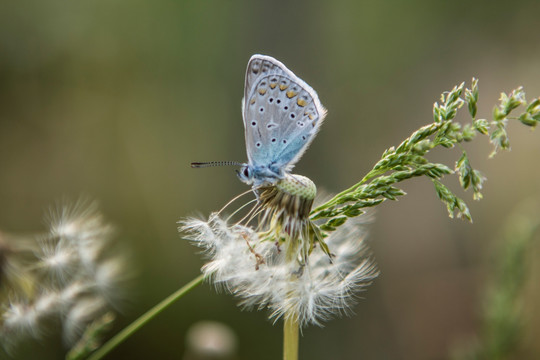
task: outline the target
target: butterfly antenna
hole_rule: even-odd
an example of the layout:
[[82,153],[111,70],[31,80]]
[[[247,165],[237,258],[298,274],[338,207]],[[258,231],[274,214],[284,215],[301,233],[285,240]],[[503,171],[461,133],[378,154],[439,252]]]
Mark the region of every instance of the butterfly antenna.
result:
[[236,161],[213,161],[211,162],[192,162],[191,165],[192,168],[203,168],[207,167],[224,166],[241,166],[244,164]]

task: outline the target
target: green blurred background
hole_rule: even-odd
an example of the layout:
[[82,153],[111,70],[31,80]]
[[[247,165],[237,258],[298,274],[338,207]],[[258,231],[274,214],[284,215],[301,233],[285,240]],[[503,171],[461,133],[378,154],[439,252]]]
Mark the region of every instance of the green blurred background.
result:
[[[275,56],[314,88],[330,112],[320,134],[294,170],[313,179],[318,187],[334,193],[358,181],[388,147],[395,145],[419,127],[432,121],[432,105],[440,93],[474,76],[480,79],[479,117],[489,117],[500,92],[523,85],[530,98],[540,95],[539,1],[233,1],[129,1],[12,1],[0,6],[0,230],[22,233],[43,229],[43,212],[58,198],[78,199],[81,194],[98,200],[107,219],[118,226],[121,241],[132,249],[136,275],[130,300],[116,324],[115,331],[198,274],[202,261],[195,248],[179,238],[175,222],[185,216],[211,213],[246,188],[229,168],[194,170],[188,166],[191,161],[246,160],[240,107],[247,61],[254,52]],[[481,287],[489,276],[485,262],[500,233],[500,225],[515,206],[525,198],[540,200],[539,135],[516,123],[510,126],[512,151],[487,159],[492,146],[482,137],[467,146],[473,164],[488,177],[482,202],[473,202],[471,193],[460,193],[456,177],[448,177],[446,183],[469,202],[475,224],[450,219],[428,180],[418,179],[403,185],[409,195],[397,202],[388,202],[378,207],[369,242],[382,274],[354,309],[356,315],[328,322],[325,328],[307,328],[301,341],[301,359],[444,359],[457,342],[472,337],[478,329]],[[239,336],[239,359],[278,359],[281,354],[281,327],[270,323],[263,312],[241,312],[233,298],[204,285],[150,323],[113,353],[111,358],[148,359],[182,359],[186,330],[197,320],[218,320],[230,326]],[[538,265],[527,296],[528,332],[523,338],[525,354],[539,353],[540,315],[534,305],[540,301]],[[33,345],[44,360],[63,357],[59,339]],[[461,154],[457,151],[434,151],[429,158],[452,165]]]

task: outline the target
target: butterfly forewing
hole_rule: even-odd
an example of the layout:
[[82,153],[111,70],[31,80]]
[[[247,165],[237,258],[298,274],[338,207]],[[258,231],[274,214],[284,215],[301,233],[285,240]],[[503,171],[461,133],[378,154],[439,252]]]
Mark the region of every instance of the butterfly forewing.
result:
[[326,111],[321,105],[317,95],[313,89],[289,70],[280,62],[271,57],[260,55],[254,55],[250,60],[247,67],[243,105],[243,116],[248,159],[250,164],[256,166],[260,165],[265,166],[272,164],[288,172],[299,159],[314,138],[324,118]]

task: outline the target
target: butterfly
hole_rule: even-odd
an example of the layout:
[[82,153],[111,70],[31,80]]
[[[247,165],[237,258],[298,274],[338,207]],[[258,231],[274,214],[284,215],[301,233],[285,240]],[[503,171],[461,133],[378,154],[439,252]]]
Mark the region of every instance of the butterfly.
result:
[[241,169],[237,172],[239,179],[255,189],[265,186],[274,184],[288,175],[314,139],[326,115],[326,111],[320,102],[317,93],[306,83],[298,77],[281,62],[272,57],[256,54],[251,57],[248,63],[245,80],[244,97],[242,101],[242,111],[245,134],[245,139],[248,163],[226,162],[192,163],[192,167],[199,167],[219,165],[240,165]]

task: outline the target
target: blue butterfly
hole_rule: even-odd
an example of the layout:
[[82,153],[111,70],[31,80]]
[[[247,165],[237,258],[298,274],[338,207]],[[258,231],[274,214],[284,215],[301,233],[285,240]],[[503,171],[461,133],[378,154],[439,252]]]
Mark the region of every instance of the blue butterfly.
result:
[[224,162],[202,163],[193,163],[192,166],[199,167],[217,165],[241,165],[241,169],[237,172],[240,180],[256,189],[262,186],[271,185],[288,175],[296,163],[301,157],[315,137],[327,112],[320,102],[316,92],[309,85],[299,78],[283,64],[270,56],[258,55],[253,55],[249,61],[246,72],[244,95],[242,103],[242,108],[248,163]]

